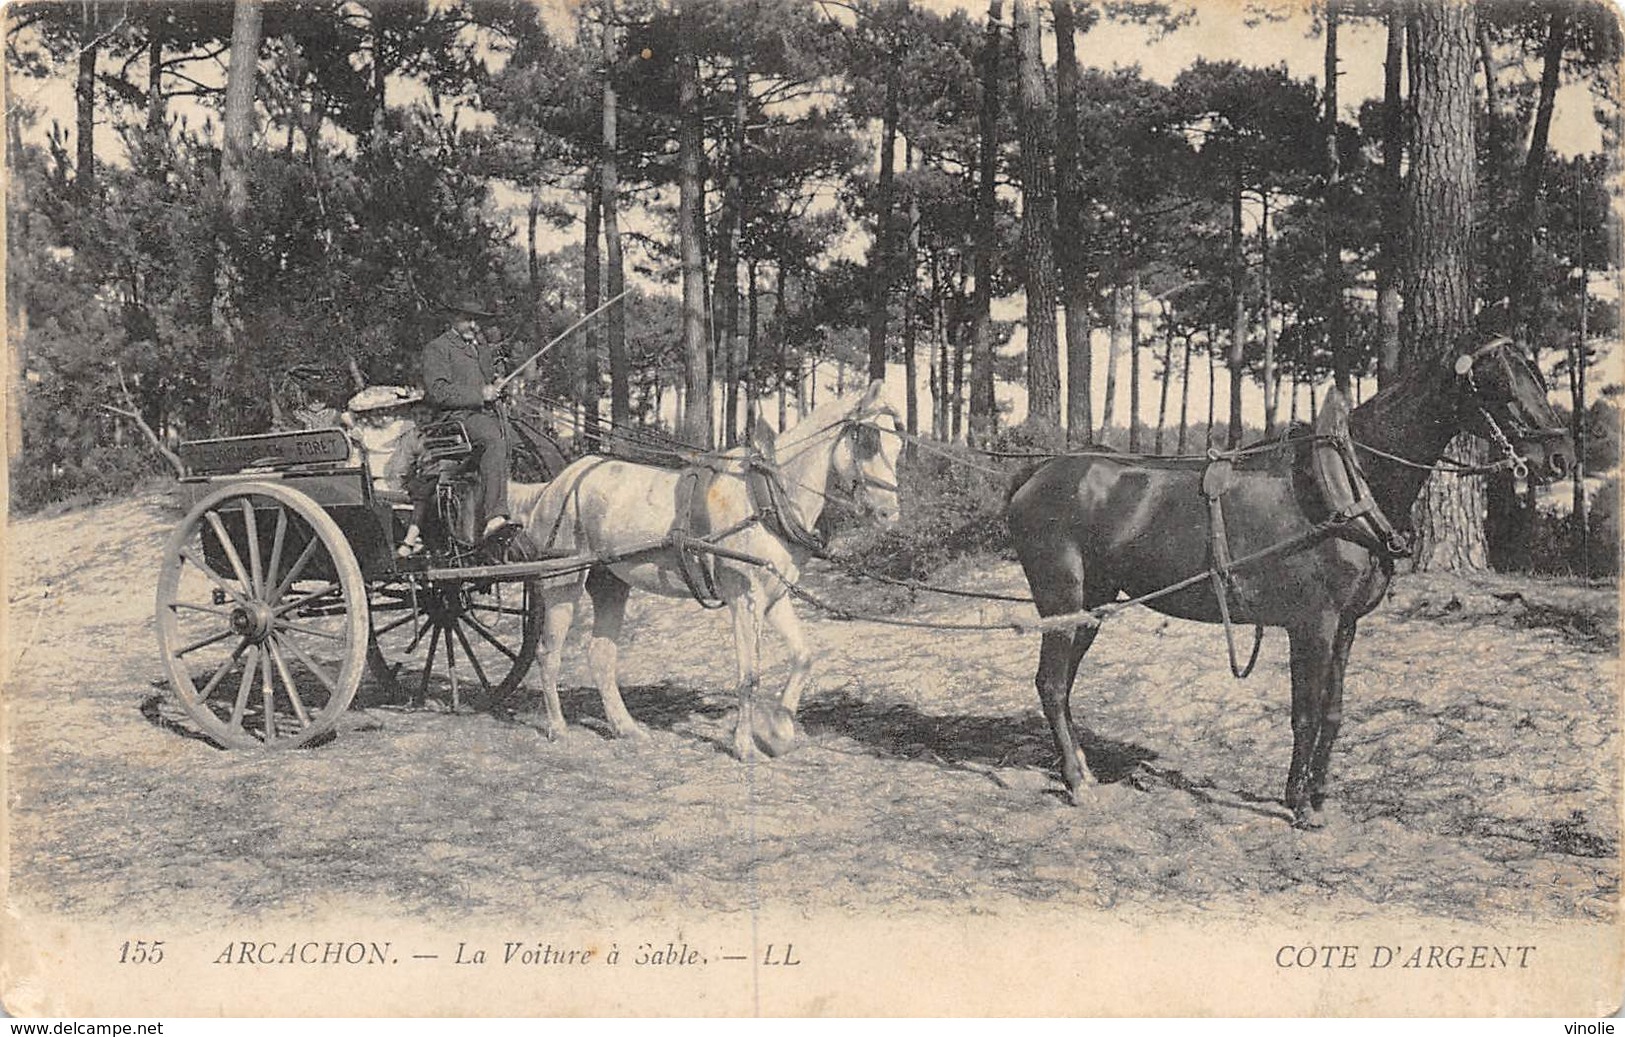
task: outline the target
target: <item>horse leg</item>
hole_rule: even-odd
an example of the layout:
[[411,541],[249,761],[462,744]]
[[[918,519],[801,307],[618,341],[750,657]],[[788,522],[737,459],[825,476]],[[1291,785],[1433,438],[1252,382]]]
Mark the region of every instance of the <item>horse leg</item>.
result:
[[812,665],[812,653],[805,637],[802,625],[788,595],[783,595],[772,602],[764,616],[785,643],[788,654],[789,671],[785,685],[779,696],[779,705],[792,717],[798,711],[800,699],[805,691]]
[[1291,723],[1293,734],[1293,750],[1285,792],[1285,804],[1292,813],[1294,827],[1302,829],[1319,827],[1312,819],[1308,791],[1310,764],[1321,735],[1322,703],[1326,694],[1332,665],[1333,647],[1340,622],[1335,614],[1327,613],[1316,622],[1289,629],[1291,683]]
[[[756,753],[756,692],[762,682],[762,598],[759,587],[752,587],[747,579],[745,588],[728,588],[723,592],[728,600],[728,612],[733,620],[733,646],[738,682],[739,716],[733,726],[733,755],[746,760]],[[771,735],[777,707],[769,706],[769,730],[763,747],[774,757],[789,745],[781,746]]]
[[1318,812],[1323,808],[1326,797],[1330,756],[1340,728],[1345,671],[1351,647],[1356,635],[1356,619],[1347,619],[1339,625],[1333,642],[1328,677],[1320,711],[1320,727],[1310,768],[1309,781],[1310,806]]
[[1081,659],[1095,636],[1096,628],[1091,627],[1070,631],[1047,631],[1043,634],[1038,671],[1035,680],[1043,711],[1050,726],[1059,752],[1062,776],[1074,803],[1079,804],[1081,789],[1093,782],[1071,713],[1070,692]]
[[564,644],[572,624],[582,582],[580,576],[566,581],[542,581],[537,586],[543,612],[539,664],[540,678],[547,714],[545,733],[551,741],[565,736],[566,724],[558,694],[558,684]]
[[589,666],[599,691],[606,719],[616,737],[641,739],[649,737],[645,729],[632,718],[626,709],[617,682],[618,643],[621,636],[630,586],[605,568],[593,568],[586,580],[586,587],[593,605],[594,613],[592,635],[588,650]]

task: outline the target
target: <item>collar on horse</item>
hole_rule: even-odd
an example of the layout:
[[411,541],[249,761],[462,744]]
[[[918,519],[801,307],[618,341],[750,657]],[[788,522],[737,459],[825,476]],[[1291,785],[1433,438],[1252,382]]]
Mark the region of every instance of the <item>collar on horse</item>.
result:
[[[1372,495],[1349,438],[1345,420],[1335,417],[1309,437],[1309,470],[1329,515],[1317,527],[1327,535],[1355,543],[1374,553],[1385,570],[1391,573],[1395,559],[1408,553],[1403,537],[1396,531]],[[1200,492],[1207,503],[1209,520],[1209,572],[1224,630],[1232,675],[1240,679],[1250,675],[1257,660],[1264,627],[1256,624],[1253,647],[1245,665],[1238,662],[1230,612],[1230,595],[1242,593],[1233,568],[1224,519],[1223,498],[1234,482],[1234,456],[1212,452],[1201,473]]]

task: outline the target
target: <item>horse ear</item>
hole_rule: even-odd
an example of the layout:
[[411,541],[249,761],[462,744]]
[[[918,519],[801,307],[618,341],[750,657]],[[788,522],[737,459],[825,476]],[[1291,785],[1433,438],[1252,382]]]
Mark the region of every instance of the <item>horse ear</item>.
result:
[[776,433],[773,429],[759,414],[752,428],[751,445],[765,458],[770,461],[775,460]]
[[861,406],[865,408],[872,406],[879,401],[884,391],[884,384],[882,380],[876,379],[870,383],[861,400]]
[[1314,426],[1316,434],[1332,436],[1343,436],[1348,433],[1349,409],[1346,397],[1334,388],[1328,393],[1319,410]]

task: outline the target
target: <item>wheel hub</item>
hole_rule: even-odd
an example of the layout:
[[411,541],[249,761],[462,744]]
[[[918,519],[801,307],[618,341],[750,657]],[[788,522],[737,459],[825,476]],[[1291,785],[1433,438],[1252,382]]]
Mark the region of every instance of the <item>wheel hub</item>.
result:
[[267,605],[257,602],[237,605],[231,612],[229,624],[234,632],[257,643],[262,642],[270,635],[273,623],[273,613]]

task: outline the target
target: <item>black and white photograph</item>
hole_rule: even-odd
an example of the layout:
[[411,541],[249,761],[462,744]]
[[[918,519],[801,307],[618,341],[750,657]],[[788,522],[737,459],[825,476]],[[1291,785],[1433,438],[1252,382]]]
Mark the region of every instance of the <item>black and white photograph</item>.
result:
[[1622,999],[1620,666],[1622,17],[1612,0],[14,0],[4,6],[5,609],[0,615],[0,1004],[17,1018],[710,1016],[1557,1017],[1597,1025]]

